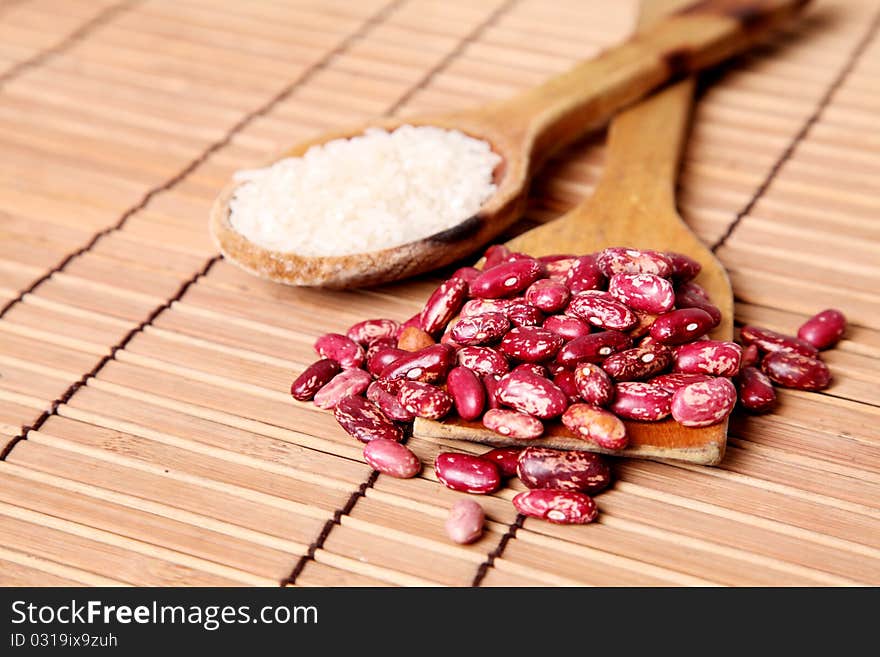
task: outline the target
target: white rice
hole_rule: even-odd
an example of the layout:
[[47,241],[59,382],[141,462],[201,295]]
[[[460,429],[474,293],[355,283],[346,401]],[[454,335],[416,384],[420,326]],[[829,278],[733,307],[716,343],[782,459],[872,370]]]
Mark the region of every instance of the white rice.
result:
[[253,242],[267,249],[312,256],[352,254],[401,245],[446,230],[473,216],[497,188],[492,181],[493,171],[500,159],[487,142],[469,137],[459,131],[405,125],[390,133],[382,129],[369,129],[360,137],[336,140],[309,149],[303,157],[284,159],[267,168],[237,172],[235,179],[240,183],[230,203],[230,220],[234,229]]

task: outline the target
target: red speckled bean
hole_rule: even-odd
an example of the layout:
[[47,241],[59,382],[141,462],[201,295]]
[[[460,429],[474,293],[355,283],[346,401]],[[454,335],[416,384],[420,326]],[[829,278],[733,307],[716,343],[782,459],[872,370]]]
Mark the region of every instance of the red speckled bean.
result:
[[502,244],[495,244],[488,247],[484,253],[484,258],[483,269],[484,271],[504,262],[511,254],[510,249]]
[[735,382],[739,392],[739,398],[743,407],[755,413],[762,413],[770,410],[776,405],[776,393],[771,381],[768,376],[755,367],[749,366],[742,369],[735,379]]
[[814,358],[818,356],[818,349],[811,344],[793,336],[789,336],[769,329],[748,325],[741,328],[740,335],[744,344],[757,346],[760,351],[767,353],[779,351],[790,353],[795,353]]
[[827,349],[836,344],[845,333],[847,325],[846,319],[841,311],[834,309],[827,309],[817,314],[805,322],[798,330],[798,338],[821,350]]
[[520,452],[522,452],[522,448],[496,448],[480,455],[480,458],[487,460],[495,464],[503,478],[509,478],[517,476],[517,469]]
[[741,367],[743,368],[757,365],[760,363],[761,357],[760,351],[755,344],[744,346],[741,359]]
[[500,375],[490,374],[482,374],[480,377],[486,391],[486,408],[490,410],[500,408],[501,404],[497,397],[498,385],[500,379]]
[[702,269],[702,265],[695,260],[684,254],[673,252],[665,252],[664,254],[671,266],[671,279],[677,284],[690,281],[698,275]]
[[524,413],[543,419],[548,419],[561,415],[569,403],[564,392],[549,380],[524,371],[510,373],[501,378],[497,393],[498,399],[504,404]]
[[564,309],[568,302],[570,297],[570,291],[564,284],[550,279],[540,279],[531,285],[527,290],[525,296],[526,300],[534,306],[545,312],[551,313]]
[[701,340],[683,345],[676,348],[673,353],[673,372],[679,372],[701,374],[707,374],[715,376],[732,377],[739,371],[741,359],[742,349],[738,344],[732,342],[708,340]]
[[455,358],[455,350],[448,345],[436,344],[402,357],[390,364],[381,374],[381,378],[390,379],[404,378],[429,383],[436,382],[444,378],[453,365]]
[[544,328],[560,335],[567,340],[571,340],[588,335],[592,332],[591,326],[579,318],[568,315],[552,315],[547,317],[542,326]]
[[570,266],[563,281],[573,295],[590,290],[596,290],[604,286],[605,278],[596,263],[596,255],[587,255],[577,258]]
[[544,313],[537,308],[526,302],[517,300],[512,300],[505,310],[504,313],[513,325],[522,327],[527,326],[538,326],[544,321]]
[[457,269],[450,278],[457,278],[469,283],[475,278],[481,274],[481,270],[467,266]]
[[475,542],[483,535],[485,520],[485,515],[481,506],[473,500],[463,499],[457,501],[452,507],[444,525],[448,537],[457,544],[469,544]]
[[576,403],[582,400],[576,383],[574,371],[566,369],[562,369],[555,374],[552,379],[555,385],[561,389],[566,395],[570,403]]
[[691,341],[705,334],[715,325],[713,319],[706,311],[699,308],[686,308],[671,311],[659,316],[650,327],[650,336],[658,342],[665,344],[680,344]]
[[623,303],[603,296],[586,294],[581,294],[574,296],[565,312],[585,320],[590,325],[606,329],[621,330],[627,330],[636,325],[638,319],[635,313]]
[[512,302],[510,299],[469,299],[462,307],[459,315],[463,318],[478,316],[489,313],[500,313],[506,317],[506,311]]
[[452,398],[456,412],[463,419],[468,421],[477,419],[482,413],[485,406],[485,388],[479,377],[471,370],[463,366],[457,366],[450,371],[447,380],[447,392]]
[[482,419],[483,425],[497,434],[519,440],[527,440],[539,437],[545,430],[540,420],[530,415],[512,410],[498,408],[487,410]]
[[463,346],[471,346],[493,342],[503,337],[510,327],[510,322],[504,314],[498,313],[487,313],[479,315],[464,317],[455,322],[451,329],[451,337],[457,343]]
[[600,366],[592,363],[582,363],[577,366],[573,372],[576,388],[579,396],[587,403],[600,407],[607,406],[615,396],[615,387],[608,375]]
[[402,382],[398,395],[398,399],[403,407],[414,414],[415,416],[431,420],[437,420],[447,415],[452,409],[453,401],[449,394],[439,388],[426,383],[408,380]]
[[675,294],[672,284],[667,279],[651,274],[632,274],[622,273],[613,275],[610,281],[608,291],[617,299],[633,310],[642,311],[647,313],[658,314],[667,312],[673,308],[675,300]]
[[479,298],[502,298],[512,296],[524,290],[544,274],[544,265],[538,261],[531,258],[502,263],[484,271],[470,283],[470,295]]
[[647,379],[659,374],[668,368],[672,362],[672,353],[667,347],[653,342],[613,354],[602,363],[602,368],[616,381],[630,381]]
[[673,395],[671,410],[674,419],[686,427],[704,427],[720,423],[728,416],[733,409],[737,398],[736,388],[728,378],[717,377],[707,381],[694,383],[679,389]]
[[312,364],[292,383],[290,391],[292,396],[299,401],[306,401],[312,399],[318,391],[332,379],[340,370],[340,366],[336,361],[328,359],[322,359]]
[[369,347],[374,344],[377,340],[388,338],[395,338],[400,328],[398,322],[390,319],[370,319],[355,324],[349,328],[346,335],[351,340],[365,347]]
[[625,426],[617,416],[610,412],[585,404],[572,404],[565,412],[562,417],[563,424],[578,437],[594,442],[600,447],[611,450],[617,450],[625,448],[629,442]]
[[556,524],[586,524],[592,522],[598,516],[598,509],[591,497],[579,492],[554,489],[540,489],[523,492],[513,497],[513,503],[518,512],[527,516],[543,519]]
[[328,333],[318,338],[314,345],[315,351],[323,358],[334,360],[344,369],[357,368],[364,362],[365,352],[361,346],[346,336],[334,333]]
[[648,383],[658,385],[672,393],[680,388],[695,382],[704,381],[711,379],[711,375],[695,373],[667,373],[650,379]]
[[334,414],[337,421],[344,430],[361,442],[368,442],[379,438],[394,441],[400,441],[403,437],[403,433],[400,427],[395,424],[383,414],[377,405],[361,396],[348,396],[341,399],[334,409]]
[[514,327],[503,338],[499,347],[502,353],[510,358],[530,362],[540,362],[552,359],[557,353],[564,343],[563,337],[549,330],[537,327]]
[[388,367],[399,359],[409,355],[411,352],[406,351],[395,347],[385,347],[376,350],[367,360],[367,368],[372,375],[377,377],[381,375]]
[[606,462],[599,454],[583,451],[566,451],[535,447],[528,447],[519,454],[517,473],[524,485],[531,489],[549,489],[570,490],[593,494],[597,493],[607,488],[611,481],[611,472]]
[[832,378],[827,366],[820,360],[799,354],[778,351],[769,354],[762,360],[762,369],[772,381],[784,387],[805,390],[821,390],[826,388],[830,385]]
[[549,261],[539,258],[545,267],[547,277],[558,282],[566,283],[568,273],[577,259],[576,255]]
[[448,488],[458,491],[479,494],[485,494],[493,492],[501,486],[501,477],[497,467],[492,463],[470,454],[445,452],[438,455],[434,463],[436,477]]
[[488,347],[469,346],[460,348],[457,353],[458,363],[480,374],[488,374],[503,375],[509,371],[509,364],[505,356],[495,349]]
[[721,323],[722,315],[721,311],[704,296],[688,286],[698,287],[693,282],[685,284],[676,290],[675,301],[675,306],[680,309],[685,308],[698,308],[708,313],[712,319],[714,327]]
[[393,477],[405,479],[415,477],[421,469],[421,463],[417,455],[404,445],[394,441],[379,438],[370,441],[365,447],[363,453],[366,462],[377,471]]
[[656,384],[641,382],[622,382],[617,384],[615,398],[609,409],[621,418],[643,421],[658,421],[668,416],[671,411],[671,403],[673,394],[666,389]]
[[671,276],[672,268],[671,264],[664,254],[650,250],[644,250],[622,247],[610,247],[600,252],[597,258],[597,264],[602,273],[609,278],[616,274],[622,273],[633,274],[650,274],[665,277]]
[[[402,422],[408,422],[413,420],[415,415],[404,408],[397,398],[397,392],[400,387],[396,387],[394,393],[387,390],[382,385],[386,382],[374,381],[367,389],[366,394],[367,398],[378,406],[384,415],[395,421]],[[394,383],[401,383],[399,380]]]
[[431,335],[436,335],[443,331],[448,323],[460,310],[467,297],[469,283],[459,278],[453,278],[444,282],[432,293],[420,314],[420,328]]
[[334,377],[315,394],[313,403],[320,408],[327,409],[334,408],[340,400],[348,396],[354,396],[362,394],[372,381],[370,374],[363,370],[357,369],[349,369],[341,372]]
[[589,362],[600,363],[613,354],[631,347],[632,341],[628,335],[617,331],[605,331],[595,333],[573,340],[562,347],[557,355],[557,362],[572,367],[581,362]]
[[511,372],[525,371],[539,377],[550,378],[550,371],[543,365],[537,363],[523,362],[512,369]]

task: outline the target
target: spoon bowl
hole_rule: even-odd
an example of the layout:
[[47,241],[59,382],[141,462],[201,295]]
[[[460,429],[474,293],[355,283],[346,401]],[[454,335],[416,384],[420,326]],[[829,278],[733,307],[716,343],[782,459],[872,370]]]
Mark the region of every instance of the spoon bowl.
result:
[[486,141],[502,159],[495,172],[497,189],[476,214],[447,230],[400,245],[374,251],[332,256],[315,256],[265,249],[240,233],[231,225],[229,204],[240,182],[227,184],[215,201],[210,214],[210,232],[223,255],[249,272],[280,283],[344,288],[391,282],[455,262],[504,232],[523,212],[531,176],[550,155],[603,124],[616,112],[674,77],[689,74],[715,64],[743,50],[794,15],[805,4],[805,0],[703,0],[665,18],[629,40],[514,98],[471,110],[439,116],[414,119],[387,118],[304,141],[275,159],[303,156],[309,148],[336,139],[358,136],[371,126],[392,130],[405,124],[458,130],[472,137]]

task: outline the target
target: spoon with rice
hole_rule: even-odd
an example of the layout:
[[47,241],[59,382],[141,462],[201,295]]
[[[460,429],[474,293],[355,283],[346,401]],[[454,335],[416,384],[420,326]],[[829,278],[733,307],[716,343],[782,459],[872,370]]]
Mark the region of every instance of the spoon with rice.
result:
[[263,169],[241,172],[216,198],[210,217],[211,234],[226,258],[253,274],[281,283],[342,288],[378,284],[400,279],[456,262],[507,229],[523,212],[531,176],[554,153],[607,121],[613,114],[670,80],[702,70],[742,51],[799,12],[806,0],[703,0],[665,18],[621,44],[510,100],[444,116],[413,119],[383,119],[300,143]]

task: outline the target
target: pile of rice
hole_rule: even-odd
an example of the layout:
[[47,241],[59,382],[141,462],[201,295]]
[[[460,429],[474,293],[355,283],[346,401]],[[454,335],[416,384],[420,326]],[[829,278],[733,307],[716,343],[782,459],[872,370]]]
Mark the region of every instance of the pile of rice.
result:
[[473,216],[494,192],[493,171],[500,159],[488,142],[469,137],[460,131],[405,125],[389,133],[382,129],[368,129],[362,136],[332,141],[309,149],[303,157],[284,159],[266,168],[238,172],[234,178],[240,182],[230,203],[230,222],[237,232],[266,249],[312,256],[341,255],[372,251],[404,244],[450,228]]

